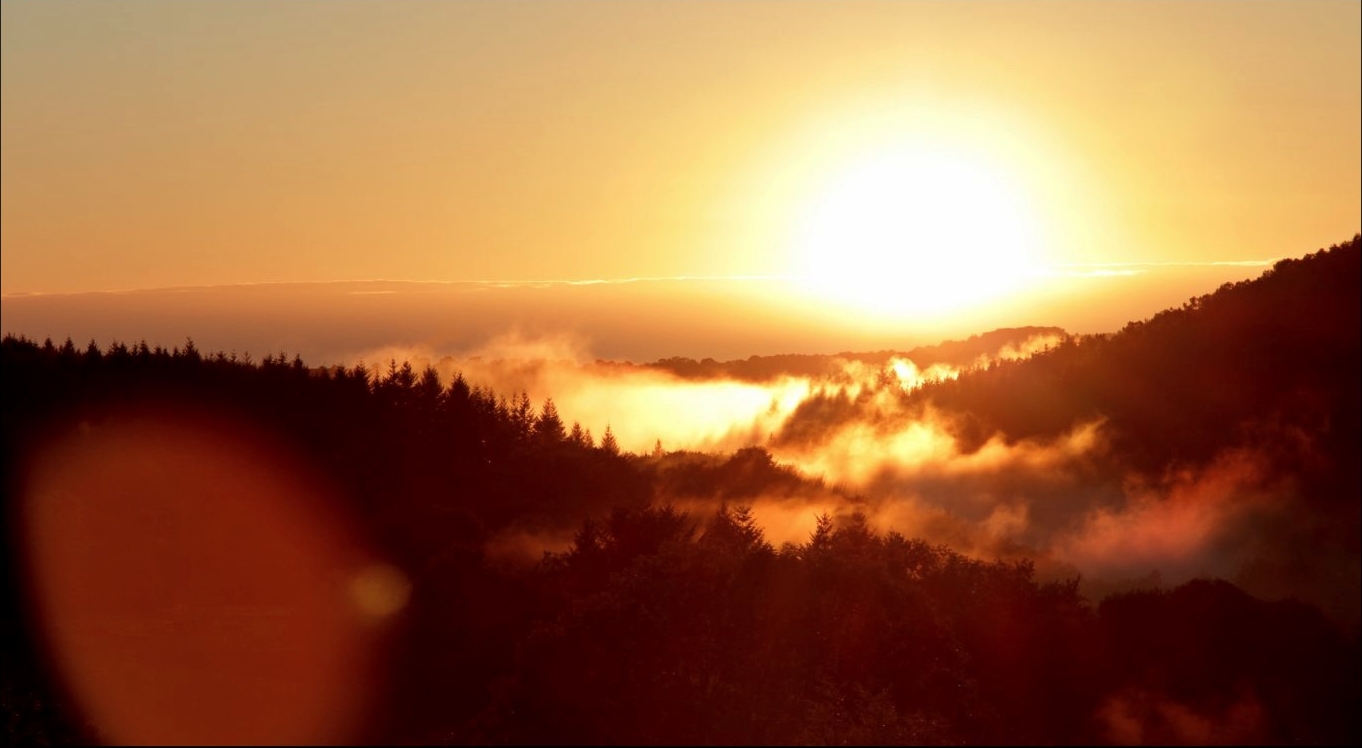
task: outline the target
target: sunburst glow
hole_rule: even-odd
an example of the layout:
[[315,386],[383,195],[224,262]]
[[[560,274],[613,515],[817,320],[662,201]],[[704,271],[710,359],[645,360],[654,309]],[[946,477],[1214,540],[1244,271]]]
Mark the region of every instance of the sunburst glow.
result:
[[862,310],[891,315],[918,315],[957,310],[992,300],[1021,286],[1038,254],[1036,221],[1024,195],[1007,173],[976,153],[948,144],[924,142],[883,149],[864,155],[833,175],[809,198],[797,221],[793,250],[796,274],[812,293]]

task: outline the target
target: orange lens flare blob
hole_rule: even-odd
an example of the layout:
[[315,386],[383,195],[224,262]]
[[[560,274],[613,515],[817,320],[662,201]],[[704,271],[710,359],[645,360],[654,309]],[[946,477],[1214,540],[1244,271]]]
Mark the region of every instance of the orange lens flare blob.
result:
[[364,718],[383,622],[397,616],[411,590],[402,572],[378,559],[358,538],[332,493],[281,445],[239,423],[221,417],[147,412],[82,424],[38,453],[28,474],[21,519],[31,575],[32,609],[54,665],[102,742],[144,744],[336,743],[352,739]]

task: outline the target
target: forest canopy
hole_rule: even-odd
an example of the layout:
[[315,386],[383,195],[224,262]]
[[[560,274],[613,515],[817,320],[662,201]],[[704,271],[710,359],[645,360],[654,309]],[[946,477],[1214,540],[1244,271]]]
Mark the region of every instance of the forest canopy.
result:
[[[908,385],[885,373],[873,386],[839,385],[811,391],[774,432],[734,450],[622,449],[609,425],[599,435],[563,416],[552,398],[537,402],[403,363],[315,368],[282,352],[256,360],[184,345],[40,343],[7,334],[2,341],[5,534],[3,693],[7,741],[23,743],[144,740],[100,720],[89,693],[70,683],[33,559],[35,504],[69,501],[53,532],[100,539],[100,516],[143,531],[147,563],[193,552],[158,545],[183,522],[144,497],[167,494],[184,506],[231,494],[156,482],[195,468],[194,435],[218,430],[269,445],[290,475],[320,476],[306,505],[338,526],[338,559],[357,547],[381,561],[361,601],[382,612],[364,644],[377,664],[361,721],[332,737],[343,742],[562,743],[1354,743],[1359,742],[1358,552],[1359,518],[1359,244],[1357,237],[1102,336],[1075,337],[1036,327],[1051,340],[1031,355],[988,359],[951,377]],[[1084,551],[1074,527],[1125,533],[1150,516],[1220,523],[1197,563],[1229,558],[1232,581],[1191,574],[1163,586],[1158,575],[1095,586],[1058,554]],[[833,449],[855,427],[886,444],[930,419],[951,437],[954,464],[929,472],[888,462],[858,483],[811,471],[799,457]],[[134,610],[133,650],[189,621],[258,628],[264,608],[280,628],[304,614],[290,604],[246,601],[196,611],[164,603],[193,581],[147,581],[147,607]],[[891,509],[911,496],[1022,496],[1026,531],[988,546],[965,525],[1003,522],[997,505],[899,528]],[[671,359],[648,365],[684,377],[763,381],[782,374],[818,375],[827,359],[793,356],[724,363]],[[995,340],[978,338],[917,351],[919,364],[972,360]],[[85,446],[123,433],[150,434],[116,464],[96,461]],[[771,506],[812,513],[810,527],[790,540],[772,540]],[[70,484],[50,454],[72,455],[108,473]],[[52,498],[46,480],[61,488],[105,484],[103,498]],[[1090,424],[1091,444],[1054,458],[1057,446]],[[72,571],[83,585],[99,579],[93,550]],[[127,674],[156,681],[151,663],[129,662]],[[893,355],[860,354],[861,364],[887,368]],[[176,736],[199,742],[224,733],[186,731]],[[1022,455],[1013,463],[985,461],[992,454]]]

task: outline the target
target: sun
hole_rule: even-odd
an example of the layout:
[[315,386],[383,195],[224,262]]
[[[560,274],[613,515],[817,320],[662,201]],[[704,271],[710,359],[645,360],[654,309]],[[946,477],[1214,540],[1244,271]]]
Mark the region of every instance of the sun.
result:
[[858,157],[825,178],[804,203],[794,226],[792,253],[797,281],[813,294],[860,311],[912,318],[956,311],[994,301],[1023,285],[1037,256],[1037,234],[1034,218],[1023,193],[1005,171],[980,153],[946,143],[925,141],[878,149]]

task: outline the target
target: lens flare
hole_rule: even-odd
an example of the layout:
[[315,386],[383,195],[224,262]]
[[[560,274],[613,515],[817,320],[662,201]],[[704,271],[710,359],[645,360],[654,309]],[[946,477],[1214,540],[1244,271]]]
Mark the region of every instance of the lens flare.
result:
[[225,417],[145,410],[94,419],[53,440],[33,461],[23,498],[22,519],[34,618],[55,667],[102,742],[142,744],[331,743],[352,740],[364,712],[378,639],[374,622],[391,618],[404,606],[410,587],[402,573],[376,559],[344,515],[337,496],[281,445]]

